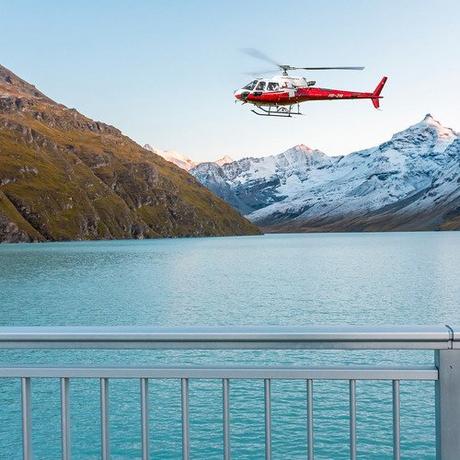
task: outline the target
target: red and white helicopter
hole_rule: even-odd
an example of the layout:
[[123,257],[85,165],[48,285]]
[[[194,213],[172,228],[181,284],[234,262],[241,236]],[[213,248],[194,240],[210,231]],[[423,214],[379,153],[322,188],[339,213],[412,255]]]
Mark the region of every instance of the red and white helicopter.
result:
[[[375,108],[379,108],[379,101],[382,97],[381,92],[388,78],[383,77],[373,92],[359,92],[315,87],[316,81],[312,81],[302,77],[293,77],[288,75],[288,71],[295,70],[320,71],[325,70],[363,70],[364,67],[349,66],[333,67],[297,67],[280,64],[254,48],[242,50],[251,56],[271,63],[281,69],[283,74],[270,78],[257,78],[242,88],[235,91],[234,95],[236,99],[244,104],[251,103],[260,111],[252,110],[255,114],[263,116],[291,117],[295,115],[303,115],[300,111],[300,103],[308,101],[331,100],[370,99]],[[263,71],[266,73],[271,71]]]

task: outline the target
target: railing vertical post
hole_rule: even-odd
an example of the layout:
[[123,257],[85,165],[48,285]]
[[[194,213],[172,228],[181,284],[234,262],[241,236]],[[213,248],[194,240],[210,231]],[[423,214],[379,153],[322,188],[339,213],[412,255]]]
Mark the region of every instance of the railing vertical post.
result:
[[149,449],[149,383],[147,378],[140,378],[140,385],[141,425],[141,436],[142,456],[142,460],[147,460],[150,458]]
[[23,460],[32,460],[32,441],[31,428],[32,430],[31,421],[31,379],[27,377],[23,377],[21,380],[22,409],[22,420],[23,442]]
[[356,460],[357,456],[356,437],[356,380],[349,380],[349,399],[350,423],[349,427],[350,433],[350,460]]
[[189,382],[187,378],[181,378],[181,395],[182,417],[182,460],[189,460],[190,456],[190,443],[189,420]]
[[436,435],[436,455],[437,460],[458,460],[460,451],[460,350],[448,349],[446,350],[435,350],[435,362],[439,373],[439,377],[435,384]]
[[393,398],[393,460],[400,460],[401,455],[400,438],[400,380],[393,380],[392,388]]
[[229,379],[224,378],[222,382],[223,382],[223,426],[224,456],[224,460],[230,460],[231,456],[230,437],[230,409],[229,396],[230,386]]
[[314,430],[313,421],[313,380],[308,378],[307,383],[307,447],[308,451],[307,452],[307,456],[308,460],[314,460],[314,433],[313,428]]
[[271,428],[271,379],[264,379],[264,383],[265,415],[265,460],[271,460],[272,456],[272,451]]
[[101,456],[102,460],[110,460],[109,432],[109,398],[108,394],[109,388],[109,380],[106,378],[102,378],[100,379],[101,419]]
[[71,460],[71,446],[70,413],[70,396],[69,392],[70,388],[70,382],[68,378],[61,378],[61,436],[62,456],[62,460]]

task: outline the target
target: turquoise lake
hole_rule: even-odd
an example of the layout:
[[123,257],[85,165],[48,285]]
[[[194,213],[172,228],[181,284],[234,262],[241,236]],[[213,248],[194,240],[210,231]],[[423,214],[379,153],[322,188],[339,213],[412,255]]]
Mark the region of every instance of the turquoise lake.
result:
[[[0,325],[147,325],[170,326],[193,325],[300,325],[460,324],[460,232],[427,233],[309,234],[271,235],[251,237],[0,245]],[[392,364],[432,364],[433,352],[402,352],[257,351],[33,351],[1,350],[0,362],[40,363],[177,364],[305,365]],[[306,402],[305,381],[274,381],[272,385],[273,459],[304,459],[306,455]],[[392,456],[391,382],[357,382],[358,458],[385,459]],[[348,382],[316,382],[314,395],[315,423],[315,459],[348,459]],[[233,459],[264,459],[263,381],[231,381],[231,440]],[[401,443],[403,459],[434,459],[434,383],[401,382]],[[191,451],[193,459],[222,459],[222,409],[220,381],[190,381]],[[177,459],[181,457],[180,381],[163,380],[150,382],[150,420],[152,458]],[[139,381],[112,380],[110,384],[110,420],[112,459],[140,459]],[[86,379],[71,381],[72,454],[77,459],[96,459],[100,457],[99,381]],[[33,442],[37,460],[60,458],[59,380],[32,380]],[[0,459],[22,459],[21,441],[20,381],[0,380]]]

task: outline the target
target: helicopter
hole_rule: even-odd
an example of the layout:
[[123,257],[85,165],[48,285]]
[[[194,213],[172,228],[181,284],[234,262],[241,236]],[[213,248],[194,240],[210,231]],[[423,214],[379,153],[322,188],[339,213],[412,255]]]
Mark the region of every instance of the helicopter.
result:
[[[363,66],[315,67],[297,67],[289,65],[281,64],[256,49],[243,49],[242,51],[258,59],[268,62],[282,71],[281,75],[270,78],[259,77],[234,92],[235,102],[248,103],[254,105],[257,109],[250,110],[257,115],[262,116],[289,117],[300,115],[300,103],[309,101],[330,100],[370,99],[376,110],[380,107],[381,92],[387,80],[386,75],[382,78],[373,92],[360,92],[316,87],[316,81],[308,80],[304,77],[298,77],[290,76],[287,72],[297,70],[315,71],[332,70],[364,70]],[[258,75],[274,71],[272,69],[258,73]]]

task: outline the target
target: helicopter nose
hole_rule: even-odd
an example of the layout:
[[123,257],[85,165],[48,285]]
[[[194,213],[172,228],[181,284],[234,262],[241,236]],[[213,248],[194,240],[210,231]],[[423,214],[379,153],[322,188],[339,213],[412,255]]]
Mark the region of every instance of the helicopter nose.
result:
[[239,89],[234,92],[234,97],[238,100],[245,102],[246,102],[250,92],[244,89]]
[[241,95],[241,90],[239,89],[234,91],[234,96],[237,100],[241,100],[242,96]]

